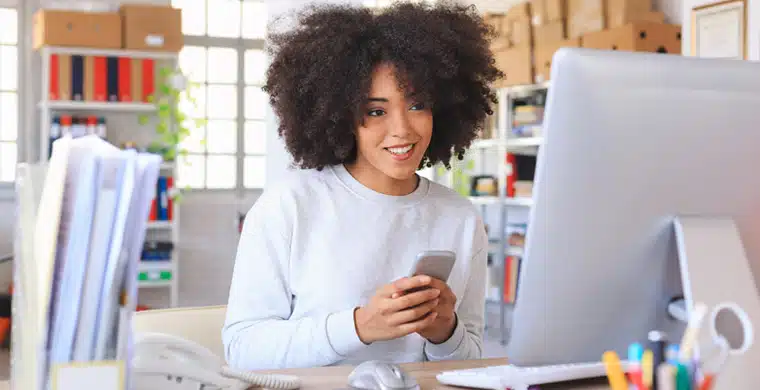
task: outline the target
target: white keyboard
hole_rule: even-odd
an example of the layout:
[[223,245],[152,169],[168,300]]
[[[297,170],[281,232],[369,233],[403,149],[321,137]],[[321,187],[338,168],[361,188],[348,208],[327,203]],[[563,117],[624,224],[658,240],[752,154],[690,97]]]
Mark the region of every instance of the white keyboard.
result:
[[506,389],[517,390],[526,390],[529,386],[541,384],[602,377],[606,376],[606,368],[602,362],[586,363],[550,365],[530,367],[521,367],[512,365],[494,366],[481,368],[445,371],[437,375],[438,382],[447,385],[502,390]]

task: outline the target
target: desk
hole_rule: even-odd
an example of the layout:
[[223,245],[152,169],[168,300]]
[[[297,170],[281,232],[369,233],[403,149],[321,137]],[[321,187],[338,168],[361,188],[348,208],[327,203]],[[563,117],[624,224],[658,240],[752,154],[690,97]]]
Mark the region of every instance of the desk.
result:
[[[416,378],[422,390],[463,390],[460,388],[445,386],[437,382],[436,375],[441,371],[489,366],[506,364],[506,359],[484,359],[483,360],[451,361],[402,364],[401,367]],[[347,378],[353,367],[347,366],[263,371],[265,373],[275,373],[293,375],[300,377],[302,381],[302,390],[334,390],[347,388]],[[541,386],[541,390],[610,390],[605,379],[590,381],[581,381],[557,385],[550,385]],[[8,381],[0,381],[0,390],[11,390]]]
[[[461,388],[446,386],[439,383],[435,376],[442,371],[490,366],[507,364],[505,359],[484,359],[482,360],[452,361],[414,363],[402,364],[402,369],[416,378],[422,390],[463,390]],[[302,390],[334,390],[347,388],[347,378],[353,368],[349,366],[297,369],[270,370],[261,372],[294,375],[300,377],[302,381]],[[609,390],[605,377],[599,380],[587,381],[581,381],[559,385],[542,385],[540,390]]]

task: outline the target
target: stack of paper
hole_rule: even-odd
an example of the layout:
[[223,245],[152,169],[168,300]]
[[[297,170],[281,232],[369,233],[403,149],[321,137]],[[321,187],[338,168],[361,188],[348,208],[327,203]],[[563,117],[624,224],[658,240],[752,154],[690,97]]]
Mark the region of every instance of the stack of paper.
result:
[[111,360],[128,360],[130,319],[136,304],[136,271],[144,238],[147,220],[161,161],[160,156],[119,149],[94,135],[73,139],[69,135],[56,140],[43,182],[31,172],[34,166],[21,166],[17,189],[19,202],[17,241],[17,274],[23,306],[17,305],[24,332],[17,340],[19,349],[14,351],[14,357],[13,380],[19,389],[42,390],[49,386],[49,372],[54,365]]

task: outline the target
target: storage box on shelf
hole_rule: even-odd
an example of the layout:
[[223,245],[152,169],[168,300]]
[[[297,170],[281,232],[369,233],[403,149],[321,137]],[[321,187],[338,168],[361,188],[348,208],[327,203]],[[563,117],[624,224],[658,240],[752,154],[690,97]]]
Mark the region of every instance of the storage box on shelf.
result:
[[[492,42],[492,50],[498,68],[505,73],[505,77],[496,83],[496,87],[511,87],[549,81],[551,77],[551,62],[556,51],[564,47],[584,47],[615,50],[650,51],[668,53],[680,53],[680,30],[680,26],[667,24],[664,13],[653,9],[652,0],[528,0],[514,6],[506,14],[489,14],[484,18],[497,29],[499,36]],[[639,35],[647,35],[649,39],[635,39],[635,29],[639,30]],[[519,39],[526,30],[530,32],[531,39]],[[529,16],[531,24],[526,28],[524,23]]]
[[33,47],[37,49],[46,46],[88,47],[117,49],[121,47],[121,19],[118,13],[106,12],[91,12],[45,9],[36,12],[33,18]]
[[554,54],[561,48],[575,48],[583,46],[581,38],[571,38],[569,39],[556,41],[535,46],[534,54],[535,70],[534,77],[536,82],[545,82],[551,80],[551,67]]
[[517,85],[529,84],[533,83],[534,77],[533,66],[532,61],[533,51],[532,47],[513,47],[515,48],[504,49],[494,53],[496,65],[504,74],[503,78],[497,82],[497,86],[506,87]]
[[606,21],[605,28],[609,29],[625,25],[632,22],[641,21],[648,21],[662,23],[666,22],[664,13],[653,9],[653,4],[652,0],[606,0]]
[[122,36],[123,40],[123,48],[135,50],[152,50],[174,52],[180,51],[184,44],[184,38],[181,30],[182,20],[181,10],[166,6],[143,4],[124,4],[120,8],[123,30]]
[[637,21],[618,27],[584,35],[583,46],[589,48],[608,50],[615,50],[662,53],[681,54],[681,26],[656,22]]
[[33,18],[33,47],[37,49],[47,46],[56,46],[110,49],[127,49],[149,51],[179,52],[183,46],[183,35],[181,30],[182,18],[181,10],[165,5],[153,5],[127,2],[121,5],[118,12],[98,12],[78,10],[41,9],[36,12]]
[[566,27],[567,17],[566,19],[567,5],[566,0],[531,0],[532,25],[533,41],[534,46],[539,46],[551,42],[562,40],[566,37]]
[[605,14],[605,0],[567,0],[567,13],[568,17],[567,24],[567,38],[578,38],[590,32],[598,31],[604,29],[606,25]]

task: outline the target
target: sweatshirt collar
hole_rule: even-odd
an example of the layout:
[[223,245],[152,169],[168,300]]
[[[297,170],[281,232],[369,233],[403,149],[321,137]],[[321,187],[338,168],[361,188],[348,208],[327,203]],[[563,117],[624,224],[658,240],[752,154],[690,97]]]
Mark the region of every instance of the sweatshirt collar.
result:
[[427,195],[430,184],[427,178],[418,175],[418,185],[412,193],[400,196],[384,194],[373,190],[361,183],[353,177],[343,164],[339,164],[331,167],[331,169],[341,183],[354,193],[361,197],[374,202],[383,203],[393,205],[408,205],[417,203]]

